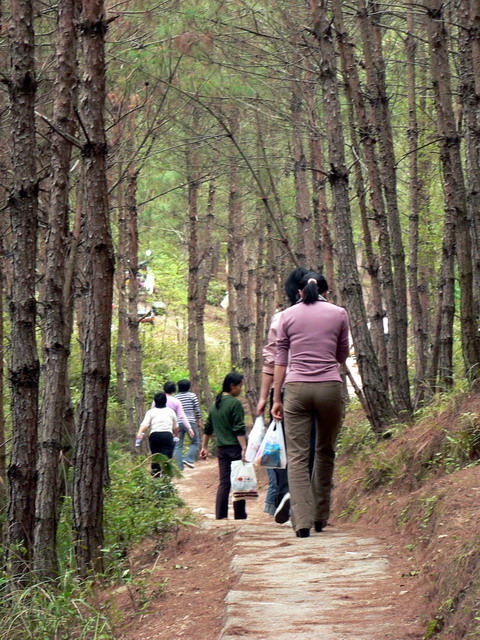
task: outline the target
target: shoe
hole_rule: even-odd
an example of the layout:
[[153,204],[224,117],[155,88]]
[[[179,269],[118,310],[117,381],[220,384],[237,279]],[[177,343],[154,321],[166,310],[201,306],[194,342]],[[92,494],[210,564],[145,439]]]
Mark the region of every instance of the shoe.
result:
[[287,522],[290,516],[290,493],[286,493],[283,497],[274,514],[274,521],[279,524],[283,524],[283,523]]
[[327,523],[327,521],[325,520],[314,521],[314,527],[316,532],[322,532],[322,530],[326,527]]
[[310,537],[310,529],[308,528],[302,528],[296,531],[296,537],[303,538]]
[[193,469],[195,468],[194,464],[184,459],[183,462],[184,465],[191,469]]

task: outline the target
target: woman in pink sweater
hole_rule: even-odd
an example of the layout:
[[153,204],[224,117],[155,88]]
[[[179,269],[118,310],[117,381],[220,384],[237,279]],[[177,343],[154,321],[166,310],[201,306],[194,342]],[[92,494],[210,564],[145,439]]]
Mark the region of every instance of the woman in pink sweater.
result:
[[[281,313],[277,334],[277,351],[275,360],[273,416],[278,420],[284,419],[288,457],[288,479],[290,491],[292,524],[298,537],[309,537],[312,526],[320,532],[326,524],[329,514],[336,441],[343,413],[343,390],[338,365],[345,362],[349,352],[348,319],[346,311],[342,308],[324,301],[322,288],[325,278],[311,271],[303,278],[299,292],[302,301]],[[314,474],[310,480],[308,465],[310,446],[310,435],[315,422],[315,415],[317,433]],[[281,398],[281,389],[285,381],[284,404]]]

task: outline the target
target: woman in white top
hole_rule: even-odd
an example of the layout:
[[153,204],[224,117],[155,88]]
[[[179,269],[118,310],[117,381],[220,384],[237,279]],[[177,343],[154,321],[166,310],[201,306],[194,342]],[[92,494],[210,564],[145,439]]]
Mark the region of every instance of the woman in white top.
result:
[[[160,392],[154,396],[154,401],[155,407],[148,410],[144,418],[137,434],[137,439],[141,439],[145,431],[150,428],[149,441],[150,448],[152,455],[160,453],[171,459],[173,455],[175,443],[173,439],[178,433],[178,426],[176,414],[174,410],[166,406],[167,400],[166,393]],[[151,462],[152,475],[159,475],[161,470],[160,465],[156,462]]]

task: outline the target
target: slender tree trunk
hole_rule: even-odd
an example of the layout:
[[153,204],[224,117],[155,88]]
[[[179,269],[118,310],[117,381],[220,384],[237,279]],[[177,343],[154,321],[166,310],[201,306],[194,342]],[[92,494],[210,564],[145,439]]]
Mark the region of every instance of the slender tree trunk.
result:
[[[200,386],[198,356],[198,329],[196,312],[197,308],[198,290],[199,258],[198,217],[199,169],[199,163],[198,152],[194,144],[187,149],[188,198],[189,210],[188,241],[188,364],[192,390],[195,394],[199,394]],[[196,120],[196,111],[194,110],[193,120]]]
[[34,115],[36,88],[34,49],[33,4],[26,0],[11,0],[11,76],[9,82],[11,109],[13,153],[12,165],[14,174],[12,191],[9,198],[10,212],[13,233],[12,240],[13,270],[12,294],[9,303],[11,322],[11,357],[9,374],[11,393],[12,417],[12,450],[8,476],[10,484],[10,494],[8,520],[8,540],[10,571],[15,576],[28,570],[32,555],[35,511],[36,475],[39,369],[35,331],[36,307],[35,297],[38,188],[36,169],[35,119]]
[[[240,176],[238,158],[234,154],[230,161],[230,186],[228,208],[228,229],[227,262],[228,267],[227,277],[229,301],[228,314],[230,333],[230,342],[231,364],[232,369],[237,369],[241,367],[240,341],[238,315],[238,302],[236,284],[240,280],[239,266],[242,262],[242,258],[239,254],[239,234],[243,233],[243,228],[238,226],[242,218],[240,195]],[[235,134],[238,130],[238,114],[232,117],[231,129]]]
[[[369,171],[369,178],[375,184],[371,190],[374,211],[380,211],[385,221],[377,161],[372,142],[368,134],[369,127],[363,100],[360,89],[360,84],[356,65],[353,56],[353,48],[348,39],[344,24],[340,0],[334,0],[333,5],[334,22],[337,34],[337,38],[340,54],[345,91],[349,107],[350,133],[353,151],[356,161],[354,165],[356,189],[361,216],[366,262],[366,268],[370,278],[371,287],[372,311],[370,315],[372,339],[378,356],[378,361],[384,383],[388,389],[388,362],[384,328],[384,319],[385,315],[379,278],[379,260],[374,250],[366,202],[366,194],[367,190],[364,182],[360,159],[360,149],[355,128],[355,118],[354,111],[356,105],[360,131],[364,139],[364,146],[367,166]],[[388,294],[393,295],[393,286],[388,287]]]
[[307,166],[303,140],[305,123],[304,124],[303,92],[304,87],[302,78],[301,59],[297,54],[293,62],[292,69],[293,79],[291,97],[291,110],[293,133],[293,167],[295,187],[295,215],[297,222],[297,257],[299,264],[314,268],[316,261],[316,257],[310,200],[310,194],[308,185]]
[[198,289],[198,296],[196,310],[196,316],[198,336],[198,362],[200,382],[200,396],[203,402],[206,406],[210,406],[213,402],[213,396],[208,377],[208,368],[204,326],[205,312],[205,308],[207,301],[208,286],[213,274],[214,268],[215,251],[213,240],[213,232],[215,221],[216,180],[210,180],[207,207],[207,214],[204,220],[204,228],[201,235],[203,239],[203,248]]
[[[266,335],[266,315],[267,315],[265,295],[265,279],[263,274],[266,257],[266,244],[269,240],[265,236],[265,230],[260,230],[259,238],[256,257],[256,283],[254,295],[255,299],[255,376],[256,388],[260,389],[262,375],[263,357],[263,347]],[[257,220],[261,221],[262,218],[259,205],[257,208]]]
[[[69,174],[71,155],[71,143],[58,133],[52,132],[50,201],[48,211],[48,232],[46,238],[46,261],[43,330],[45,355],[43,400],[40,427],[37,494],[35,519],[34,568],[39,574],[53,577],[57,571],[56,535],[58,520],[58,508],[60,484],[59,469],[61,452],[64,441],[63,433],[68,393],[68,361],[70,350],[70,328],[66,321],[63,295],[69,228]],[[77,91],[76,42],[76,0],[61,0],[58,10],[57,69],[54,89],[55,93],[53,119],[58,128],[73,136],[76,128],[74,113]]]
[[[127,229],[125,208],[124,185],[121,180],[116,188],[117,198],[117,220],[118,234],[116,268],[116,279],[118,319],[117,341],[115,355],[116,381],[117,393],[118,401],[122,404],[126,404],[125,371],[125,346],[127,338],[127,307],[126,284],[126,275],[129,266],[127,262]],[[123,177],[123,163],[119,162],[119,175]]]
[[[457,2],[458,20],[461,26],[459,30],[460,75],[461,79],[460,92],[463,109],[465,127],[466,175],[466,200],[468,219],[472,244],[472,284],[473,324],[477,326],[479,319],[480,297],[480,119],[480,79],[475,76],[480,70],[480,59],[476,50],[479,41],[480,7],[478,0],[466,0],[462,2]],[[472,366],[470,360],[476,352],[479,359],[470,374],[471,379],[479,378],[480,371],[480,338],[477,330],[477,341],[476,350],[471,346],[472,353],[465,365]]]
[[320,60],[320,80],[323,87],[323,97],[329,148],[330,179],[334,200],[333,206],[339,266],[342,276],[342,298],[348,309],[351,320],[351,329],[363,385],[363,389],[372,427],[375,432],[381,432],[393,415],[367,326],[367,320],[355,256],[348,188],[348,173],[345,161],[343,132],[337,79],[336,60],[331,24],[328,18],[326,0],[310,0],[313,23],[312,31],[318,45]]
[[[478,314],[480,306],[480,217],[478,213],[480,204],[478,202],[480,190],[478,183],[478,169],[480,161],[480,0],[469,0],[469,32],[474,83],[475,103],[475,119],[467,133],[467,194],[468,200],[472,205],[474,248],[474,292],[476,292],[476,305]],[[474,186],[470,187],[470,171],[477,174],[473,181]],[[459,5],[463,9],[463,4]]]
[[418,265],[419,243],[419,193],[420,189],[418,163],[419,130],[418,126],[416,96],[417,92],[416,71],[416,57],[417,43],[415,35],[414,6],[410,1],[407,18],[407,27],[408,33],[405,44],[408,91],[408,103],[409,123],[408,127],[409,149],[409,204],[410,208],[409,219],[409,264],[408,268],[409,280],[409,288],[415,358],[414,399],[414,408],[423,400],[426,369],[426,347],[427,336],[424,330],[425,325],[420,297]]
[[324,272],[329,286],[329,299],[335,302],[337,297],[333,260],[334,252],[333,242],[330,230],[329,215],[329,209],[327,199],[327,177],[322,146],[322,128],[318,114],[318,110],[315,103],[315,92],[314,75],[311,65],[308,66],[306,98],[309,128],[311,166],[312,176],[313,214],[316,230],[316,239],[317,261],[315,268]]
[[396,410],[403,419],[410,419],[412,410],[409,387],[407,359],[408,349],[407,337],[408,321],[407,292],[405,260],[397,197],[396,166],[388,94],[386,84],[386,76],[382,45],[382,37],[378,18],[380,11],[377,3],[372,0],[369,4],[370,13],[366,7],[365,0],[359,0],[358,5],[359,9],[358,13],[362,35],[365,65],[374,129],[379,142],[381,161],[380,167],[388,215],[388,225],[384,232],[389,238],[389,260],[388,272],[383,276],[392,280],[394,299],[389,301],[386,297],[389,327],[389,349],[390,355],[389,372],[393,402]]
[[446,271],[442,278],[445,287],[443,299],[444,307],[444,320],[440,337],[441,345],[439,365],[441,379],[446,386],[451,386],[453,371],[452,365],[453,321],[455,307],[454,292],[453,263],[455,248],[457,255],[460,290],[460,320],[462,340],[462,350],[467,375],[475,377],[480,361],[480,349],[475,314],[473,294],[472,244],[466,202],[466,196],[460,149],[460,137],[457,130],[453,109],[448,47],[448,35],[443,18],[443,0],[428,0],[427,5],[430,52],[430,66],[438,115],[437,122],[444,179],[444,190],[446,215],[444,249],[446,253]]
[[127,338],[125,353],[127,376],[126,384],[127,402],[127,411],[130,433],[134,433],[144,415],[144,399],[142,369],[142,356],[139,332],[138,310],[139,296],[138,267],[138,221],[137,198],[137,182],[138,172],[132,165],[128,171],[127,180],[126,204],[127,220],[127,254],[129,261],[130,274],[128,288]]
[[104,565],[101,550],[103,543],[103,486],[107,471],[106,440],[106,416],[110,370],[112,301],[114,266],[112,239],[110,235],[106,159],[107,151],[104,120],[105,90],[105,36],[107,27],[103,0],[83,0],[81,21],[79,25],[83,56],[83,70],[81,86],[80,116],[86,139],[82,152],[83,168],[83,214],[81,256],[82,279],[85,293],[81,301],[83,308],[83,349],[82,392],[79,405],[76,437],[73,506],[77,565],[81,575],[86,575],[90,570],[101,571]]

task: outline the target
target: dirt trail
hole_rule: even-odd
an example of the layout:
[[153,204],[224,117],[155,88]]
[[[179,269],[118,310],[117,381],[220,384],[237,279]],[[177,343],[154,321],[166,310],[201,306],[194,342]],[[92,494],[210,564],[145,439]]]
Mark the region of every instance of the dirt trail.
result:
[[[233,534],[232,568],[238,579],[226,595],[223,628],[220,634],[201,636],[208,640],[236,640],[240,637],[262,640],[273,638],[277,640],[404,640],[421,638],[420,624],[416,618],[414,595],[407,578],[402,576],[402,560],[391,547],[360,528],[352,525],[336,524],[306,539],[296,539],[291,528],[274,524],[272,518],[263,512],[263,497],[248,504],[248,521],[214,521],[213,506],[217,480],[216,466],[214,461],[207,463],[197,463],[196,468],[187,472],[179,485],[180,492],[191,507],[205,518],[202,527],[218,538],[219,531]],[[199,640],[193,626],[186,635]]]

